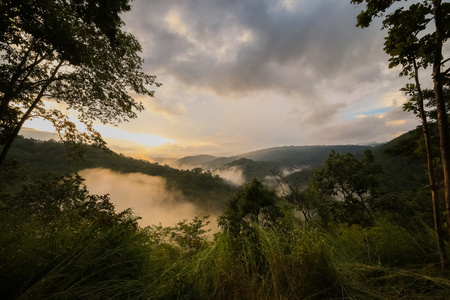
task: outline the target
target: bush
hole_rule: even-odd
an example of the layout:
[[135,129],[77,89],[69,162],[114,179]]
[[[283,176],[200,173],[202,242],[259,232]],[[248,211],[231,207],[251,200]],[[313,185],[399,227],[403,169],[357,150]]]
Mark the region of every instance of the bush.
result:
[[148,236],[137,227],[137,218],[128,210],[117,214],[107,196],[89,195],[79,176],[58,176],[50,174],[33,182],[26,183],[22,189],[15,194],[4,195],[0,209],[0,225],[3,229],[0,233],[0,293],[7,299],[60,299],[122,298],[134,295],[144,288],[145,275],[151,249],[148,245]]

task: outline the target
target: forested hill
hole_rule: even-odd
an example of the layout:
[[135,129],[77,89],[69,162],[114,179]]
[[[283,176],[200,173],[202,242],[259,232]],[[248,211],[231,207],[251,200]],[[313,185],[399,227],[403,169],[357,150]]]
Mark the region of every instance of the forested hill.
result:
[[[423,135],[421,127],[417,128],[401,135],[398,137],[374,149],[373,152],[377,162],[381,164],[384,172],[379,176],[378,181],[382,184],[388,193],[395,194],[401,193],[404,191],[409,191],[415,193],[424,186],[428,186],[428,179],[426,175],[426,157],[425,150],[422,145],[423,141]],[[433,124],[429,129],[433,128],[437,130]]]
[[19,137],[14,143],[9,155],[9,161],[15,161],[27,175],[32,175],[44,172],[67,173],[79,172],[79,171],[90,168],[104,168],[123,173],[134,173],[138,172],[152,176],[159,176],[165,178],[167,182],[167,189],[172,190],[181,191],[186,198],[192,202],[199,202],[212,208],[222,209],[227,199],[234,193],[237,189],[218,176],[214,176],[209,172],[204,172],[198,169],[190,171],[176,169],[168,166],[137,159],[114,153],[108,153],[101,149],[90,146],[84,146],[84,156],[80,159],[75,159],[68,155],[68,150],[62,143],[53,141],[43,141]]
[[133,158],[118,154],[109,154],[98,148],[86,146],[83,158],[76,160],[68,156],[68,149],[61,143],[53,141],[42,141],[20,137],[14,144],[9,158],[18,161],[21,166],[26,167],[29,174],[41,172],[50,172],[69,173],[76,172],[89,168],[104,168],[123,173],[134,173],[138,172],[153,176],[160,176],[166,179],[169,189],[179,190],[192,201],[219,203],[220,208],[236,189],[220,177],[212,175],[210,171],[240,170],[244,180],[248,182],[255,178],[262,180],[286,170],[301,186],[308,182],[311,171],[321,167],[332,150],[341,154],[350,153],[357,157],[361,155],[365,149],[371,149],[377,160],[382,165],[384,172],[379,180],[390,192],[412,189],[420,185],[424,177],[424,170],[423,159],[419,158],[416,152],[417,142],[420,136],[420,131],[413,130],[387,143],[373,147],[360,145],[298,146],[289,146],[264,149],[229,157],[217,157],[209,155],[188,156],[177,161],[185,171],[159,164]]
[[268,148],[228,157],[218,157],[206,155],[188,156],[178,160],[177,163],[180,167],[187,168],[199,167],[208,170],[240,170],[245,181],[249,182],[255,178],[263,180],[276,174],[285,171],[290,173],[305,169],[311,170],[319,167],[323,164],[331,150],[341,154],[350,153],[356,156],[360,155],[370,146],[354,145],[318,145],[314,146],[288,146]]
[[208,169],[220,168],[239,159],[244,158],[259,162],[269,162],[274,163],[280,167],[286,168],[290,168],[294,166],[298,168],[305,167],[318,167],[323,163],[332,149],[340,154],[351,153],[355,155],[360,155],[370,146],[364,145],[317,145],[313,146],[289,146],[268,148],[241,154],[230,157],[217,157],[204,155],[190,156],[178,160],[179,165],[196,165]]

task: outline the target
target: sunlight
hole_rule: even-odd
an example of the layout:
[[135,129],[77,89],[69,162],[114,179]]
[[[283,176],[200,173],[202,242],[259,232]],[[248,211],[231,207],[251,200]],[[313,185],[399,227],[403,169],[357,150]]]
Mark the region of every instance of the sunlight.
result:
[[388,121],[387,120],[386,125],[391,126],[398,126],[403,124],[406,123],[406,120],[396,120],[394,121]]
[[34,119],[30,119],[25,122],[23,127],[27,127],[32,128],[39,131],[54,132],[55,132],[54,126],[53,125],[50,121],[40,118],[32,118]]
[[176,143],[176,141],[174,140],[162,137],[152,134],[138,133],[134,133],[121,130],[117,128],[110,127],[105,125],[96,125],[95,128],[103,137],[108,138],[113,138],[123,140],[127,140],[131,141],[148,146],[154,147],[155,146],[159,146],[168,143]]
[[168,25],[170,30],[181,35],[186,35],[188,31],[186,25],[183,24],[181,20],[179,12],[175,10],[170,10],[165,19],[165,20]]

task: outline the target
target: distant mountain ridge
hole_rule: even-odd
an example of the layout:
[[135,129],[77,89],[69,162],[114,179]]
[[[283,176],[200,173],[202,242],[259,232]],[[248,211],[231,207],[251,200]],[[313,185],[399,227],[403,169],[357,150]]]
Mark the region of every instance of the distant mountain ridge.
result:
[[207,163],[216,159],[218,158],[216,156],[208,155],[196,155],[194,156],[187,156],[177,160],[176,162],[180,165],[182,166],[183,165],[202,164]]
[[355,155],[360,155],[366,148],[373,148],[372,146],[362,145],[317,145],[313,146],[289,146],[275,147],[253,151],[230,157],[218,157],[207,155],[186,156],[176,161],[177,164],[181,166],[194,166],[209,169],[216,169],[224,167],[224,166],[242,158],[250,159],[256,162],[269,162],[276,163],[285,167],[296,167],[317,166],[323,163],[330,152],[333,150],[339,153],[345,153],[349,152]]

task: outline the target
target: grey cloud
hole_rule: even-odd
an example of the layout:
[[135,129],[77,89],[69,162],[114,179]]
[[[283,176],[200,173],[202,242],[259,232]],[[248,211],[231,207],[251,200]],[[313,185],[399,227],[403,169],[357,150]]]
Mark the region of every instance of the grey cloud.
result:
[[151,107],[151,109],[155,111],[163,114],[174,115],[182,115],[186,113],[186,106],[183,104],[172,99],[168,98],[166,98],[156,97],[153,101],[148,104],[147,105]]
[[321,129],[313,133],[312,136],[316,136],[315,140],[319,140],[335,142],[340,144],[347,143],[357,143],[378,141],[379,142],[392,140],[395,136],[410,130],[418,125],[417,119],[411,114],[402,111],[402,107],[396,107],[387,113],[381,118],[374,116],[368,116],[366,117],[348,121],[338,124],[333,124],[333,126],[325,125],[325,130]]
[[[305,95],[313,95],[317,92],[314,86],[317,82],[325,82],[338,88],[342,85],[367,80],[373,80],[379,70],[379,61],[386,61],[382,54],[380,40],[374,39],[374,35],[380,37],[377,28],[363,30],[355,28],[356,12],[353,6],[346,2],[338,1],[319,1],[315,0],[303,1],[294,12],[285,11],[274,1],[169,1],[142,1],[134,1],[133,12],[126,21],[135,34],[143,39],[150,50],[146,53],[149,73],[156,71],[176,77],[187,85],[193,85],[212,90],[223,95],[238,93],[244,94],[256,90],[275,88],[280,91],[295,92]],[[236,57],[230,61],[220,61],[207,47],[203,49],[196,43],[182,35],[170,32],[164,19],[171,9],[179,11],[181,19],[189,30],[188,34],[196,41],[214,48],[229,47]],[[252,31],[253,40],[247,43],[232,44],[224,38],[237,26]]]
[[332,122],[345,106],[345,104],[341,103],[327,103],[317,102],[312,104],[310,108],[295,106],[297,107],[293,107],[288,116],[290,123],[298,124],[300,128],[307,126],[312,126],[316,125],[320,126]]

